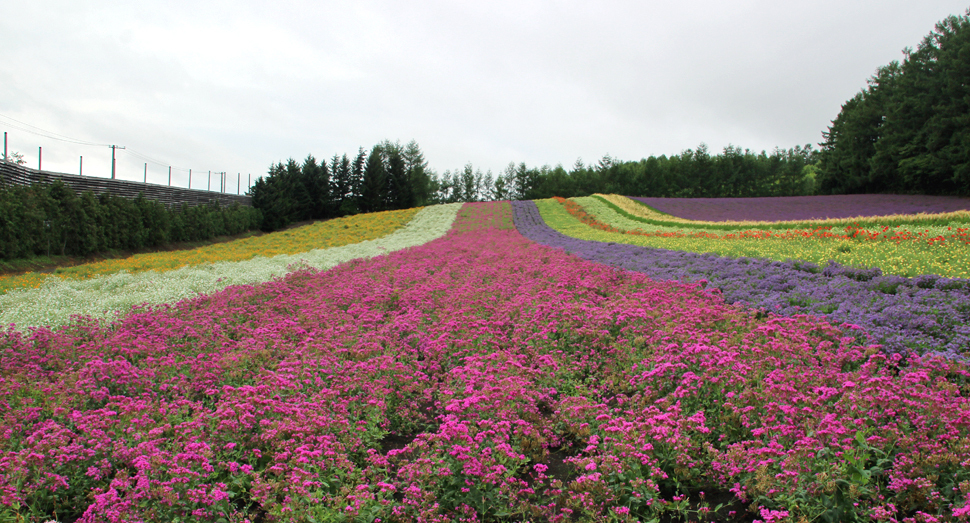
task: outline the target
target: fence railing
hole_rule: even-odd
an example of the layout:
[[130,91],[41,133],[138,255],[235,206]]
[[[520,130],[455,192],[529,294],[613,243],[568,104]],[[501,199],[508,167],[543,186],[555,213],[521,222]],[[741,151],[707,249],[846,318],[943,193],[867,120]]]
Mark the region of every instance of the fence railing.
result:
[[182,204],[195,205],[205,204],[216,201],[223,205],[230,205],[236,203],[246,206],[252,206],[251,197],[204,190],[182,188],[156,184],[114,179],[84,176],[46,171],[41,171],[0,159],[0,181],[5,184],[27,186],[42,183],[52,183],[58,179],[79,194],[85,191],[91,191],[96,195],[107,193],[117,196],[134,199],[140,192],[147,199],[156,200],[169,207]]

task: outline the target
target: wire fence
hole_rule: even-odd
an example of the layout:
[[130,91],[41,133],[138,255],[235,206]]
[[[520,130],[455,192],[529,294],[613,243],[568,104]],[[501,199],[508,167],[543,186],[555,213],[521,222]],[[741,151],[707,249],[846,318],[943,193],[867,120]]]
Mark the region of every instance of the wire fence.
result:
[[[234,192],[238,196],[244,196],[252,186],[253,179],[249,172],[245,178],[240,171],[234,177],[226,171],[201,170],[172,165],[143,152],[119,145],[93,142],[74,138],[40,128],[19,120],[0,114],[0,125],[52,140],[83,146],[111,149],[110,179],[118,180],[116,166],[118,152],[122,150],[129,164],[128,175],[130,177],[130,160],[136,160],[141,164],[141,182],[147,185],[149,177],[149,164],[163,168],[160,175],[155,168],[152,173],[153,184],[173,186],[173,172],[176,176],[176,185],[184,184],[185,189],[196,189],[226,194]],[[27,162],[23,153],[8,150],[8,132],[4,131],[3,155],[0,161],[26,166]],[[36,171],[43,171],[43,147],[37,146]],[[85,176],[85,155],[78,155],[78,176]],[[90,160],[90,156],[87,177],[91,177]],[[161,175],[165,183],[155,183]],[[109,172],[102,168],[96,172]],[[103,174],[94,178],[107,178]]]
[[148,199],[155,200],[169,207],[184,205],[191,206],[216,202],[222,205],[239,204],[245,206],[252,206],[252,200],[249,196],[139,182],[37,170],[10,161],[0,160],[0,181],[4,184],[26,186],[52,183],[59,180],[79,194],[89,190],[96,195],[107,194],[128,198],[136,198],[139,194]]

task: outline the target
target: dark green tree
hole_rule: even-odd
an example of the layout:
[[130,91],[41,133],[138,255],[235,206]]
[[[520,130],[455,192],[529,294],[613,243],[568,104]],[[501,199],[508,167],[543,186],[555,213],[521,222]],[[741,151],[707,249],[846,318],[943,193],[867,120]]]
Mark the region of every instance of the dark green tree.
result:
[[925,37],[916,50],[906,49],[903,63],[893,62],[879,69],[866,88],[846,103],[824,136],[816,182],[820,193],[897,192],[936,194],[970,194],[970,9],[964,16],[952,16],[937,24],[934,31]]
[[362,190],[359,205],[361,211],[367,213],[381,211],[386,209],[388,197],[388,190],[387,171],[385,163],[384,151],[381,145],[375,145],[368,156],[363,171]]
[[429,172],[428,165],[423,153],[416,141],[412,140],[404,147],[403,156],[406,170],[411,183],[414,200],[413,206],[424,206],[430,203],[434,191],[432,185],[432,177]]

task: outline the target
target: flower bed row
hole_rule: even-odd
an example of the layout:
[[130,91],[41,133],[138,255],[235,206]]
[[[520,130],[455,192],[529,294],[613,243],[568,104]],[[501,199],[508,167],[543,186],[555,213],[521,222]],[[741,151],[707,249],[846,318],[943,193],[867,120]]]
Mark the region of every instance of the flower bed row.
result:
[[911,276],[930,274],[956,278],[970,278],[970,246],[957,242],[940,243],[871,241],[859,239],[846,240],[818,237],[791,239],[770,236],[723,239],[720,235],[692,234],[628,234],[586,212],[574,201],[566,207],[555,200],[538,200],[536,202],[549,225],[566,234],[577,238],[693,252],[710,253],[723,256],[768,258],[776,261],[801,260],[817,264],[826,264],[830,261],[853,267],[880,268],[884,273]]
[[[641,218],[626,212],[612,203],[620,198],[607,199],[598,196],[572,198],[568,200],[556,198],[585,223],[590,218],[590,226],[597,226],[592,222],[599,222],[604,230],[614,229],[618,232],[650,236],[707,238],[717,240],[764,239],[773,238],[787,240],[821,239],[841,241],[848,240],[867,241],[912,242],[940,246],[950,243],[965,247],[970,245],[970,224],[956,221],[949,222],[945,225],[910,223],[899,225],[886,225],[877,217],[870,218],[863,223],[844,221],[837,226],[820,223],[800,222],[797,226],[773,227],[780,222],[762,224],[755,228],[736,227],[728,229],[699,226],[697,222],[687,222],[678,224],[656,225],[652,219]],[[886,221],[899,221],[904,217],[898,216]],[[920,216],[912,215],[910,219],[919,220]],[[587,214],[589,218],[579,216],[579,212]]]
[[[785,208],[785,204],[793,204],[794,208],[790,214],[776,213],[772,215],[782,219],[768,221],[742,220],[724,220],[710,221],[689,219],[663,213],[648,205],[653,199],[628,197],[612,194],[595,194],[594,197],[613,206],[630,218],[654,225],[721,230],[734,230],[742,228],[777,229],[858,226],[868,227],[881,225],[917,227],[921,226],[966,227],[970,220],[970,200],[963,206],[941,206],[937,207],[906,205],[908,196],[892,195],[894,199],[888,201],[881,207],[866,206],[864,197],[852,212],[849,207],[835,215],[843,217],[807,219],[813,216],[826,216],[826,197],[798,197],[797,203],[786,197],[752,199],[750,203],[742,199],[729,199],[732,207],[742,208],[746,205],[765,205],[771,208]],[[682,199],[694,205],[724,206],[708,199]],[[801,212],[812,210],[813,201],[821,207],[822,212]],[[880,197],[889,195],[868,195]],[[877,213],[861,215],[866,212]],[[961,209],[945,211],[952,208]]]
[[0,517],[99,521],[509,521],[645,521],[660,517],[708,521],[953,519],[970,513],[970,417],[967,367],[945,359],[890,357],[810,318],[759,318],[694,285],[655,281],[529,242],[516,231],[472,225],[508,222],[509,204],[471,204],[454,231],[428,244],[320,272],[304,270],[265,284],[234,287],[206,296],[126,316],[116,324],[77,323],[63,329],[2,333],[0,343]]
[[250,284],[269,280],[305,266],[326,269],[355,258],[368,257],[422,244],[444,235],[451,225],[461,204],[449,204],[425,208],[416,213],[411,221],[386,236],[342,246],[270,257],[257,256],[241,261],[227,261],[184,267],[163,272],[150,271],[113,273],[80,280],[51,278],[37,289],[14,289],[0,296],[0,325],[14,324],[20,329],[35,326],[54,326],[67,324],[75,314],[101,318],[110,318],[137,305],[169,303],[203,293],[211,293],[231,285]]
[[0,294],[12,289],[41,287],[48,278],[82,279],[113,274],[123,271],[134,273],[149,271],[163,272],[189,266],[195,266],[212,263],[242,261],[258,256],[268,257],[297,254],[315,249],[324,249],[357,243],[382,237],[406,225],[420,209],[415,208],[358,215],[322,221],[285,231],[216,244],[189,250],[138,254],[120,259],[112,259],[57,269],[52,275],[31,273],[0,278]]
[[880,216],[927,213],[931,214],[970,210],[970,199],[957,197],[917,195],[863,194],[850,195],[805,196],[750,198],[663,198],[635,197],[634,199],[666,214],[692,220],[721,222],[726,221],[780,221],[852,218],[863,216]]
[[[858,326],[889,353],[933,352],[954,356],[970,356],[970,280],[925,276],[910,278],[883,275],[879,269],[856,269],[832,263],[822,266],[800,261],[779,262],[761,258],[735,258],[599,241],[584,240],[565,235],[546,224],[543,218],[572,219],[558,203],[541,202],[513,202],[517,229],[525,236],[541,244],[562,249],[586,259],[642,273],[659,280],[694,281],[705,280],[708,285],[721,290],[727,303],[739,303],[768,312],[790,317],[801,314],[810,314],[826,318],[834,324],[848,323]],[[537,204],[547,204],[547,215],[540,215]]]

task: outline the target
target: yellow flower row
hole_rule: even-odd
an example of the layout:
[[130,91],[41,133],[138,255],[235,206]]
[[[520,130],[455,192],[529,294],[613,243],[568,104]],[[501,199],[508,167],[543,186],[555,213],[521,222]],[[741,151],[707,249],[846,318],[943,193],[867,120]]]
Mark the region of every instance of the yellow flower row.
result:
[[557,201],[549,200],[535,200],[542,216],[549,226],[568,236],[580,239],[628,244],[673,250],[713,254],[730,257],[760,257],[779,261],[804,260],[825,266],[830,259],[845,265],[857,267],[879,267],[884,273],[911,276],[923,274],[934,274],[946,277],[970,278],[970,250],[965,245],[953,244],[931,246],[920,242],[885,242],[838,240],[813,237],[795,240],[778,238],[740,239],[725,239],[689,236],[672,237],[664,236],[640,236],[594,229],[573,216]]
[[[207,246],[189,250],[138,254],[122,259],[113,259],[58,269],[53,274],[61,278],[82,279],[124,271],[135,273],[154,270],[160,272],[191,266],[224,261],[242,261],[258,256],[271,257],[283,254],[295,254],[316,249],[323,249],[352,244],[385,236],[407,224],[421,208],[408,209],[364,214],[317,222],[297,228]],[[16,288],[38,288],[50,275],[31,272],[25,274],[0,278],[0,294]]]
[[748,227],[762,227],[768,225],[786,225],[795,228],[810,228],[818,226],[830,226],[834,227],[852,225],[873,226],[889,222],[894,224],[918,222],[928,220],[935,220],[941,222],[970,222],[970,211],[963,210],[954,212],[933,214],[923,213],[908,215],[897,215],[844,218],[835,218],[807,221],[801,220],[768,222],[760,221],[723,221],[715,222],[686,219],[662,213],[651,208],[644,204],[621,195],[611,194],[595,194],[631,215],[657,222],[659,224],[682,224]]

